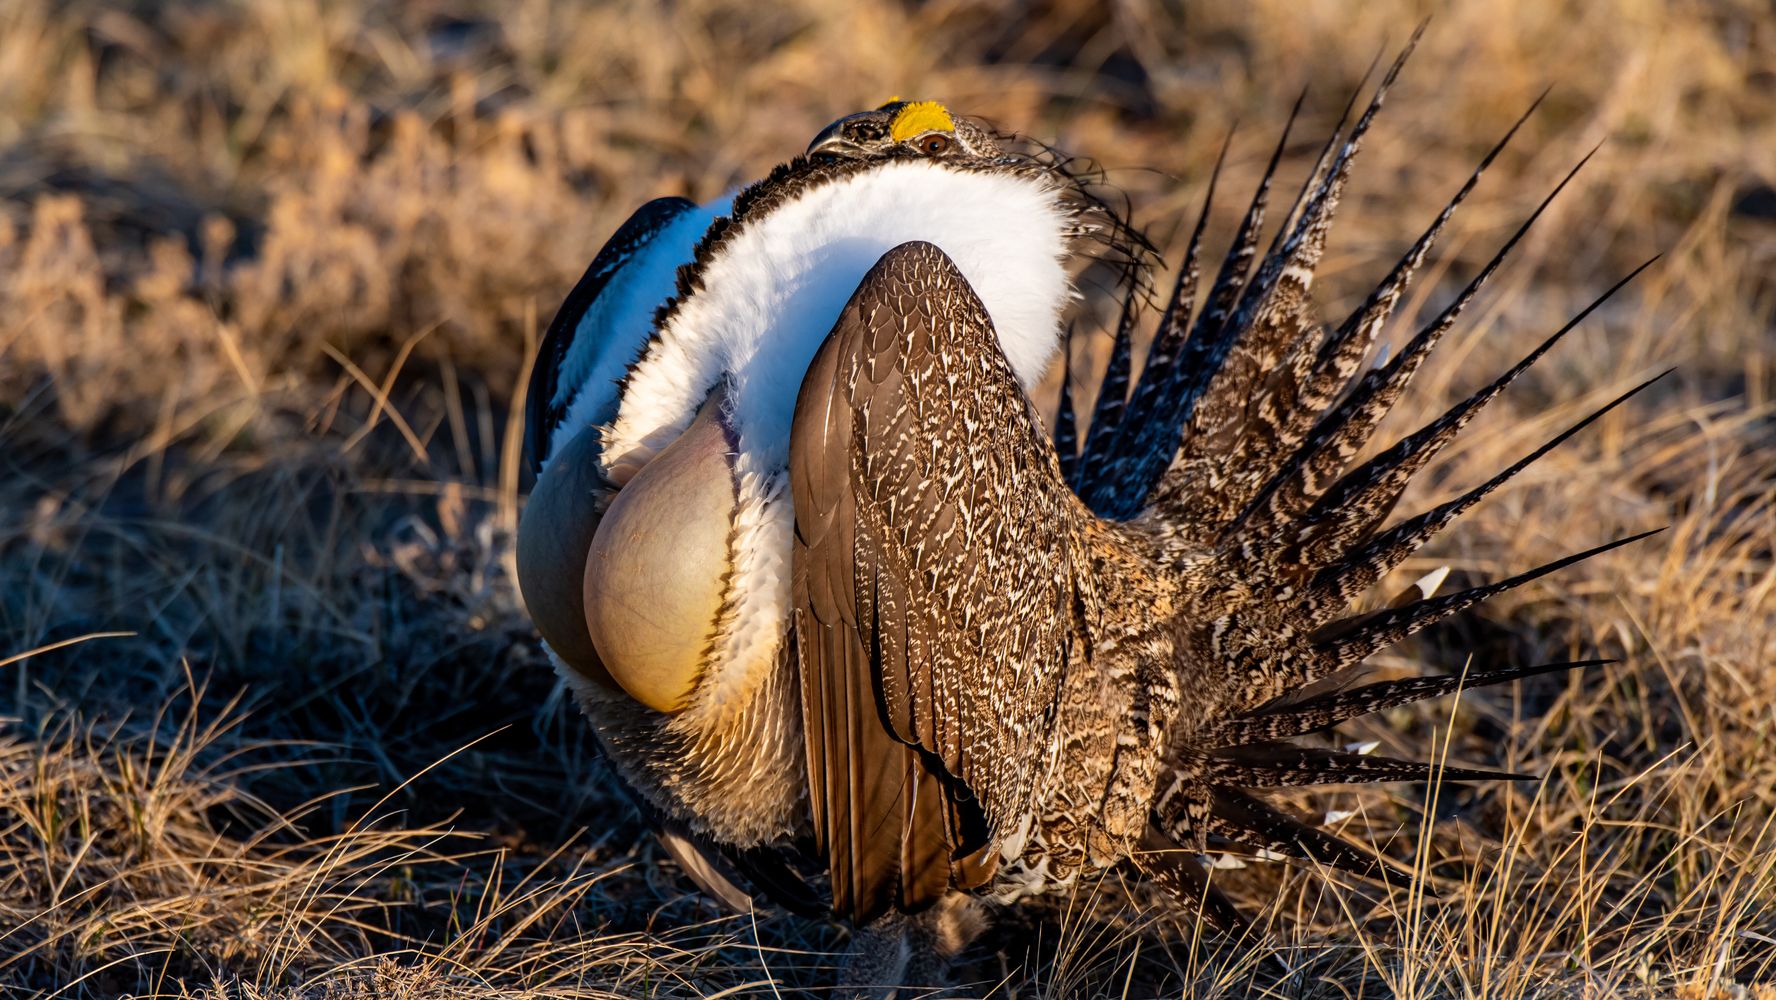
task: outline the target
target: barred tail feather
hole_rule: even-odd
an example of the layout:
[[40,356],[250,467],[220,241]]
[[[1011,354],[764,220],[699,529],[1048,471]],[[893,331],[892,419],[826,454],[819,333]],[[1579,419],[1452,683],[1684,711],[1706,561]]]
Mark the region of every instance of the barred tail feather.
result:
[[[1133,334],[1139,296],[1131,292],[1124,300],[1114,333],[1111,351],[1094,405],[1087,432],[1084,454],[1090,456],[1103,454],[1106,444],[1121,426],[1130,389]],[[1090,468],[1082,461],[1080,468]]]
[[1215,788],[1211,795],[1209,833],[1251,850],[1261,850],[1288,857],[1317,863],[1364,878],[1385,880],[1403,886],[1412,882],[1413,874],[1383,857],[1300,821],[1256,797],[1232,788]]
[[[1177,620],[1186,634],[1178,666],[1219,717],[1180,723],[1163,764],[1145,846],[1171,860],[1136,862],[1148,876],[1201,905],[1205,916],[1226,927],[1239,921],[1190,854],[1219,841],[1316,862],[1366,877],[1411,878],[1398,866],[1286,814],[1243,789],[1363,782],[1525,780],[1529,775],[1436,765],[1298,745],[1288,741],[1369,713],[1462,690],[1609,662],[1586,660],[1358,685],[1365,657],[1486,599],[1653,533],[1629,536],[1485,585],[1436,596],[1438,574],[1380,610],[1350,615],[1351,604],[1442,529],[1539,458],[1652,384],[1652,379],[1613,399],[1477,487],[1387,529],[1383,527],[1415,477],[1527,370],[1653,262],[1637,267],[1493,381],[1364,462],[1352,464],[1436,347],[1597,150],[1584,154],[1445,307],[1388,359],[1362,366],[1454,214],[1545,98],[1545,92],[1507,129],[1387,275],[1336,328],[1318,323],[1309,292],[1356,155],[1424,28],[1421,24],[1345,132],[1356,94],[1261,256],[1258,249],[1276,171],[1302,102],[1298,99],[1232,243],[1197,310],[1201,238],[1226,154],[1224,147],[1139,379],[1131,378],[1134,304],[1121,314],[1104,383],[1069,482],[1099,516],[1133,522],[1151,539],[1156,560],[1179,572],[1185,594]],[[1067,422],[1062,461],[1069,464],[1080,431]]]
[[[1325,566],[1354,541],[1368,536],[1398,501],[1412,477],[1427,464],[1484,409],[1583,320],[1654,262],[1656,256],[1624,277],[1498,378],[1377,456],[1344,475],[1299,518],[1308,538],[1296,544],[1301,547],[1300,562],[1311,566]],[[1571,430],[1563,439],[1609,410],[1607,406]],[[1613,408],[1645,385],[1610,404]]]
[[1564,442],[1669,374],[1669,369],[1633,387],[1597,409],[1489,479],[1461,495],[1374,536],[1336,559],[1317,562],[1320,568],[1307,589],[1304,602],[1316,624],[1324,623],[1326,616],[1343,607],[1454,520]]
[[1063,478],[1070,483],[1075,483],[1080,465],[1080,450],[1077,415],[1075,410],[1072,387],[1073,373],[1073,332],[1070,327],[1067,334],[1063,339],[1063,368],[1053,432],[1052,436]]
[[1282,743],[1263,742],[1222,749],[1203,756],[1199,770],[1210,780],[1224,785],[1253,788],[1436,780],[1467,781],[1496,780],[1530,780],[1535,776],[1498,771],[1440,767],[1434,764]]
[[1143,840],[1141,852],[1135,856],[1135,864],[1150,880],[1180,897],[1188,905],[1195,907],[1209,924],[1234,937],[1245,937],[1251,934],[1251,922],[1218,890],[1212,886],[1208,874],[1199,862],[1197,852],[1186,848],[1167,837],[1156,828],[1150,828]]
[[[1371,437],[1376,427],[1401,396],[1429,354],[1534,225],[1595,152],[1594,148],[1566,175],[1443,311],[1385,364],[1364,374],[1344,398],[1318,421],[1297,450],[1258,495],[1277,498],[1279,509],[1262,523],[1266,529],[1281,520],[1299,515],[1303,506],[1314,501],[1333,480]],[[1242,521],[1236,521],[1218,542],[1224,549],[1262,542],[1256,531],[1248,530]]]
[[[1229,251],[1209,291],[1205,305],[1181,345],[1176,362],[1159,369],[1145,368],[1141,381],[1153,385],[1149,391],[1137,386],[1137,394],[1151,397],[1142,420],[1123,423],[1121,433],[1101,440],[1102,452],[1089,452],[1083,462],[1092,469],[1079,486],[1079,494],[1093,511],[1105,517],[1124,519],[1138,512],[1151,485],[1165,467],[1194,399],[1231,346],[1229,320],[1255,258],[1273,181],[1306,92],[1297,98]],[[1167,313],[1189,309],[1183,301],[1175,298]],[[1194,296],[1194,276],[1187,290]]]
[[1325,629],[1326,637],[1316,643],[1324,673],[1329,673],[1354,663],[1381,649],[1393,644],[1442,619],[1497,595],[1579,562],[1664,531],[1659,528],[1622,538],[1570,555],[1500,581],[1361,617],[1333,623]]
[[[1201,247],[1203,235],[1232,138],[1231,132],[1220,149],[1209,178],[1203,204],[1174,282],[1174,286],[1149,347],[1140,378],[1129,398],[1127,420],[1128,427],[1141,428],[1150,425],[1161,408],[1169,405],[1169,398],[1182,370],[1178,365],[1192,319],[1201,269]],[[1100,457],[1098,465],[1119,482],[1126,478],[1128,462],[1120,451],[1107,448],[1108,453]],[[1070,478],[1076,489],[1084,496],[1101,493],[1100,487]],[[1175,436],[1177,429],[1174,425],[1169,432]]]
[[1217,749],[1284,740],[1331,728],[1343,722],[1420,701],[1434,699],[1463,690],[1485,687],[1547,674],[1610,664],[1618,661],[1607,659],[1591,659],[1509,668],[1458,675],[1416,677],[1374,683],[1362,687],[1331,692],[1317,698],[1275,709],[1263,705],[1244,715],[1215,724],[1197,738],[1198,745]]

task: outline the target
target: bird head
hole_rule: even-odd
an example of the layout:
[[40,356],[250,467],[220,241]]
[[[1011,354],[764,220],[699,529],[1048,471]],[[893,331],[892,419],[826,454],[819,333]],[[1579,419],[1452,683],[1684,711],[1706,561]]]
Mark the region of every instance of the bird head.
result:
[[991,133],[971,121],[955,116],[943,105],[934,101],[904,101],[896,98],[873,110],[848,115],[825,127],[810,144],[805,154],[810,158],[861,159],[896,157],[992,157],[1001,154],[1000,146]]

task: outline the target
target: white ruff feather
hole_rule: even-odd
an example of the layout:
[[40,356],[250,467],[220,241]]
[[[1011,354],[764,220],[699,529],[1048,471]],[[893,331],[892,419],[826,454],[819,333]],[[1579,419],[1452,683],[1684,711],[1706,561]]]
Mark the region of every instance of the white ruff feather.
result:
[[717,380],[725,375],[732,381],[731,402],[751,471],[771,474],[786,464],[789,428],[801,379],[813,355],[868,270],[889,250],[908,241],[932,242],[952,258],[986,307],[1011,365],[1026,387],[1039,379],[1056,353],[1059,315],[1072,289],[1062,263],[1066,254],[1068,215],[1052,185],[1022,175],[951,171],[929,160],[905,160],[815,188],[747,225],[702,272],[702,289],[685,301],[631,374],[617,419],[604,440],[607,465],[647,456],[682,431]]
[[[621,268],[578,322],[559,376],[553,404],[577,392],[563,422],[565,428],[578,429],[615,418],[617,383],[629,363],[636,359],[653,330],[656,310],[675,292],[677,268],[691,260],[696,245],[715,217],[728,212],[732,198],[728,197],[682,213],[657,233],[631,257],[618,262]],[[572,432],[555,434],[549,444],[549,454],[574,436]]]
[[[703,269],[699,289],[679,307],[630,372],[614,420],[603,426],[603,463],[640,465],[679,435],[717,382],[729,380],[728,407],[740,441],[736,464],[740,494],[723,637],[686,714],[739,701],[775,661],[788,621],[793,514],[786,486],[789,434],[796,398],[807,367],[866,273],[886,252],[908,241],[929,241],[950,256],[985,305],[1010,365],[1026,388],[1042,376],[1059,347],[1059,315],[1074,292],[1064,267],[1071,216],[1057,188],[1032,176],[952,171],[931,161],[909,159],[814,188],[743,227]],[[670,291],[663,275],[687,256],[681,227],[703,227],[730,203],[726,200],[681,218],[649,246],[647,263],[610,307],[603,347],[583,369],[590,379],[569,414],[569,428],[609,418],[610,382],[641,345],[636,330]]]

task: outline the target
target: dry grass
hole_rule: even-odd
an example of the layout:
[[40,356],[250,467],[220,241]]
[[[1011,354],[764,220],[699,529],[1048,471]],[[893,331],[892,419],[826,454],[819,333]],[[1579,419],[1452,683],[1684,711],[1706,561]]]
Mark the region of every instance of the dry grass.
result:
[[[478,0],[254,0],[119,4],[0,3],[0,443],[0,984],[20,996],[399,997],[783,995],[827,985],[840,932],[781,915],[722,919],[659,860],[625,803],[597,778],[586,736],[541,663],[510,582],[510,535],[524,489],[508,414],[537,331],[607,232],[648,196],[711,196],[785,158],[830,118],[896,93],[934,96],[1100,159],[1162,242],[1200,200],[1208,162],[1238,120],[1229,188],[1211,227],[1224,235],[1293,94],[1309,83],[1308,125],[1323,131],[1374,55],[1425,13],[1414,3],[1149,3],[843,3],[504,4]],[[1161,901],[1115,886],[1008,915],[963,972],[1003,996],[1770,996],[1776,976],[1776,506],[1776,330],[1776,19],[1757,1],[1489,2],[1443,6],[1363,160],[1322,281],[1329,310],[1348,307],[1425,223],[1488,143],[1549,83],[1555,92],[1459,222],[1413,308],[1434,309],[1586,148],[1604,148],[1424,377],[1395,426],[1410,427],[1481,382],[1646,255],[1664,260],[1542,365],[1415,490],[1413,508],[1479,480],[1597,401],[1670,364],[1678,373],[1536,467],[1405,573],[1448,562],[1461,574],[1494,575],[1633,531],[1670,523],[1668,533],[1540,582],[1381,660],[1390,669],[1617,655],[1620,665],[1371,719],[1342,737],[1547,774],[1534,786],[1330,791],[1298,801],[1416,861],[1440,889],[1343,887],[1264,863],[1221,873],[1274,930],[1271,944],[1204,941]],[[1280,984],[1257,961],[1273,947],[1300,972]]]

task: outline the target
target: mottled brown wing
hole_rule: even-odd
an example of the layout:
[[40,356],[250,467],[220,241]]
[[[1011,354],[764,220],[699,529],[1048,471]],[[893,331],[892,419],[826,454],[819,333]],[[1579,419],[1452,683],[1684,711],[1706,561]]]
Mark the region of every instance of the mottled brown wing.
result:
[[979,885],[991,874],[999,843],[1028,818],[1035,783],[1050,761],[1055,706],[1073,619],[1077,526],[1086,514],[1060,476],[1057,457],[1003,354],[984,307],[950,259],[929,243],[907,243],[886,254],[865,277],[803,379],[792,432],[791,477],[796,517],[796,624],[813,813],[817,836],[831,863],[836,911],[862,922],[895,908],[915,911],[951,887]]

